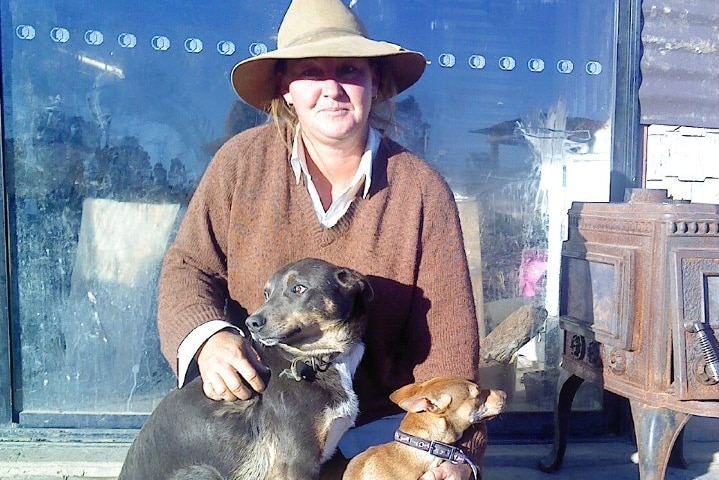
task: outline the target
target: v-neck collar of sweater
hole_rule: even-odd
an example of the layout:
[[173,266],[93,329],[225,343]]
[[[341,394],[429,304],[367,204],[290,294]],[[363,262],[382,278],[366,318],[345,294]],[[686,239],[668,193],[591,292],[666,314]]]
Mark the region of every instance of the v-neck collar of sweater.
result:
[[[333,227],[326,228],[318,220],[304,177],[299,184],[294,184],[290,187],[301,189],[298,196],[302,199],[300,207],[302,217],[306,223],[308,231],[319,245],[323,247],[330,245],[338,239],[343,237],[351,227],[356,217],[366,203],[370,201],[376,195],[387,187],[388,182],[387,177],[388,157],[390,153],[386,137],[380,135],[379,143],[372,162],[371,185],[365,196],[359,194],[351,203],[348,209]],[[290,172],[294,181],[294,173],[292,168],[288,165]]]
[[344,215],[338,220],[336,224],[329,228],[322,225],[316,215],[305,181],[304,180],[298,185],[292,187],[302,189],[301,195],[302,201],[300,206],[302,217],[306,223],[310,234],[320,246],[327,246],[345,235],[350,228],[358,210],[367,199],[358,195],[350,205]]

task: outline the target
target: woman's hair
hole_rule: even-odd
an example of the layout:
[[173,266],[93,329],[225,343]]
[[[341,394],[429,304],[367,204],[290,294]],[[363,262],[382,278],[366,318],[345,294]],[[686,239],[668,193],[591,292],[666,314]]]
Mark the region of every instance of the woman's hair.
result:
[[[383,74],[381,59],[369,58],[370,67],[376,68],[379,73],[380,81],[378,92],[373,101],[369,117],[369,122],[371,126],[381,131],[385,130],[389,127],[394,125],[394,109],[395,105],[394,98],[397,92],[396,85],[391,76]],[[278,96],[271,101],[268,112],[269,116],[279,129],[284,125],[289,125],[294,128],[298,120],[293,108],[287,105],[282,96]],[[282,75],[286,70],[286,60],[278,60],[275,69],[276,76]]]

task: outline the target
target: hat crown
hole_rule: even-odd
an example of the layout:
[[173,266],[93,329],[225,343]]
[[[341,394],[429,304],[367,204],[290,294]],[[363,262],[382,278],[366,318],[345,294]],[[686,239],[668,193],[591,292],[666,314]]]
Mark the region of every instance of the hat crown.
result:
[[284,48],[299,45],[324,38],[351,35],[367,37],[366,29],[360,19],[340,0],[293,0],[284,17],[278,32],[278,48]]

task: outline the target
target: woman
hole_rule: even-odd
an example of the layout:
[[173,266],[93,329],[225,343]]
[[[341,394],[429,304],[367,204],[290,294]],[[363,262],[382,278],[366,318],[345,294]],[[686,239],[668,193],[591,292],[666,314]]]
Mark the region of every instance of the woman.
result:
[[[245,102],[272,115],[275,122],[240,133],[222,147],[208,167],[192,199],[176,239],[166,255],[160,282],[159,325],[163,353],[176,369],[180,385],[199,372],[207,396],[216,400],[244,400],[265,387],[258,372],[264,369],[236,327],[262,303],[263,284],[278,267],[302,257],[316,257],[358,270],[369,277],[376,295],[370,305],[365,355],[354,380],[360,403],[360,426],[399,412],[387,398],[397,387],[443,374],[474,378],[477,370],[478,340],[473,298],[456,206],[449,188],[438,172],[369,125],[379,105],[418,81],[427,63],[421,54],[369,39],[360,20],[339,0],[293,0],[279,29],[278,49],[238,63],[232,75],[234,89]],[[469,466],[444,463],[421,479],[468,479]],[[477,461],[486,446],[486,430],[479,426],[462,443]],[[345,463],[340,454],[327,465],[324,478],[332,478],[330,470]]]

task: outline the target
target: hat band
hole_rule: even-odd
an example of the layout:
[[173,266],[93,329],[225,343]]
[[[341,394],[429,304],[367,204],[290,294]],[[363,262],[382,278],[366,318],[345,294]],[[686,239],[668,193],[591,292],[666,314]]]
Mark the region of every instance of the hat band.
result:
[[343,36],[348,35],[366,37],[359,32],[354,30],[335,28],[325,28],[311,31],[296,37],[281,47],[282,48],[286,48],[300,45],[308,43],[312,40],[326,38],[326,37]]

